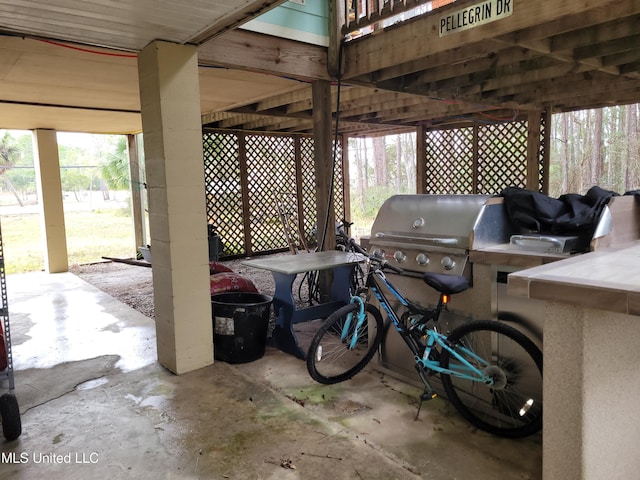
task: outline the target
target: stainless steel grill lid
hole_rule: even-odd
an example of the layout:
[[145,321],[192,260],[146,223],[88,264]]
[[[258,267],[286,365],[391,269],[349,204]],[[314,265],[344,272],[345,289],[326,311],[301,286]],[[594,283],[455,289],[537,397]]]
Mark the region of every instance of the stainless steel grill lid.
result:
[[476,218],[482,206],[490,196],[484,195],[396,195],[386,200],[380,209],[372,227],[371,236],[372,242],[397,243],[403,243],[465,249],[469,248],[469,239]]

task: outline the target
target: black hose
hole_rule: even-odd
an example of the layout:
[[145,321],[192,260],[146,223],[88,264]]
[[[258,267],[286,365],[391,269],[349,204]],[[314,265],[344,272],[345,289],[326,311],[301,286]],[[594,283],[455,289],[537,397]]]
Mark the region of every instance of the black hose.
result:
[[337,90],[336,103],[336,110],[334,136],[331,177],[329,187],[329,199],[325,218],[322,238],[319,244],[319,250],[323,252],[329,222],[331,205],[333,204],[334,194],[335,172],[337,156],[339,131],[340,99],[341,93],[342,63],[344,40],[340,44],[338,58]]

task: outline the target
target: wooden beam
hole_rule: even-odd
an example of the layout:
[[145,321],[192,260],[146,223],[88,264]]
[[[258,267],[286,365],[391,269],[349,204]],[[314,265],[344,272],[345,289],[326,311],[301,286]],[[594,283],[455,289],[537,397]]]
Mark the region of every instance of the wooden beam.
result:
[[372,83],[377,86],[386,80],[417,73],[427,70],[461,64],[493,55],[496,50],[504,48],[504,44],[494,44],[491,37],[474,43],[429,55],[428,57],[421,57],[412,61],[386,67],[376,71],[370,75],[366,74],[361,77],[354,77],[363,83]]
[[417,144],[416,147],[416,194],[425,194],[426,172],[426,135],[427,129],[423,126],[418,128],[416,139]]
[[501,91],[502,95],[511,95],[514,102],[521,105],[557,106],[561,109],[568,106],[588,105],[593,102],[604,101],[614,101],[621,100],[630,92],[638,92],[640,85],[635,81],[622,77],[614,77],[598,72],[589,72],[565,76],[564,78],[550,79],[536,84],[532,84],[525,88],[513,86]]
[[193,36],[187,43],[199,45],[207,41],[224,32],[232,30],[254,18],[259,16],[285,2],[287,0],[256,0],[254,1],[246,1],[238,4],[234,10],[229,14],[221,18],[215,23],[211,25],[205,30]]
[[591,14],[591,18],[580,18],[573,30],[562,33],[557,33],[563,30],[557,30],[550,38],[550,43],[551,51],[578,49],[585,46],[589,46],[593,47],[606,42],[615,41],[622,38],[633,36],[640,30],[640,16],[636,15],[632,15],[631,17],[615,18],[610,17],[611,12],[598,12],[597,16],[595,12]]
[[[498,37],[497,40],[527,48],[568,63],[581,63],[615,75],[621,74],[614,68],[608,68],[610,64],[604,64],[596,56],[606,54],[598,51],[599,45],[608,41],[612,41],[608,48],[613,52],[624,50],[625,41],[615,42],[619,37],[631,35],[638,30],[638,7],[631,2],[621,2],[616,5],[593,9],[585,12],[579,16],[560,17],[543,25],[537,25],[520,31],[516,33]],[[630,43],[629,48],[633,48],[633,42]]]
[[[238,136],[238,150],[240,177],[241,184],[242,206],[242,212],[250,212],[250,207],[248,187],[249,183],[248,176],[248,172],[246,148],[246,138],[245,134],[241,132]],[[247,214],[242,217],[244,239],[245,253],[250,256],[253,252],[253,245],[251,235],[251,220]]]
[[284,94],[274,96],[260,101],[255,104],[255,110],[258,112],[273,109],[278,107],[287,106],[293,103],[297,102],[311,99],[311,83],[302,83],[297,87]]
[[[314,161],[315,169],[318,245],[320,251],[333,250],[336,244],[335,229],[335,213],[332,188],[333,168],[331,121],[331,94],[329,82],[319,80],[312,83],[313,102],[314,148]],[[323,301],[328,300],[332,281],[331,271],[323,271],[319,273],[320,294]]]
[[234,30],[218,37],[198,47],[198,61],[200,65],[213,66],[222,66],[235,69],[246,70],[307,80],[321,79],[330,80],[327,68],[327,48],[294,41],[278,37],[240,30]]
[[454,12],[462,8],[458,2],[451,4],[407,22],[400,28],[386,30],[383,35],[374,35],[364,41],[353,41],[345,44],[345,79],[353,78],[385,68],[426,57],[494,37],[513,33],[519,30],[530,28],[534,30],[544,24],[562,18],[572,18],[577,22],[590,11],[594,11],[594,16],[609,14],[620,17],[640,13],[640,5],[637,1],[601,0],[586,0],[579,2],[572,0],[541,0],[534,2],[527,0],[513,0],[513,14],[504,19],[442,37],[438,36],[441,18],[448,13]]
[[338,140],[342,148],[340,150],[341,154],[340,159],[340,164],[342,171],[342,195],[344,207],[344,220],[351,221],[350,185],[348,146],[348,137],[345,135],[340,135]]
[[140,246],[144,246],[148,243],[146,239],[145,219],[143,205],[143,195],[142,191],[145,190],[146,196],[146,183],[143,188],[143,182],[140,176],[141,171],[138,152],[138,144],[136,135],[127,135],[127,141],[129,162],[130,186],[133,222],[134,226],[134,233],[135,249]]
[[620,38],[612,40],[598,42],[598,45],[585,45],[573,50],[573,57],[578,61],[582,61],[591,58],[595,58],[604,56],[620,54],[626,52],[637,52],[640,47],[640,35],[632,35],[624,38]]
[[344,37],[341,31],[344,20],[346,18],[345,3],[343,0],[329,0],[329,35],[328,60],[328,72],[330,76],[337,79],[341,72],[341,67],[340,63],[341,59],[340,50],[342,47]]
[[450,85],[445,82],[436,90],[448,98],[453,98],[464,99],[468,101],[478,101],[478,97],[486,100],[492,97],[500,97],[500,90],[512,87],[521,87],[527,84],[537,83],[549,80],[553,80],[571,73],[580,73],[589,69],[585,66],[577,66],[569,64],[556,64],[546,67],[537,69],[517,71],[511,75],[503,74],[498,74],[482,82],[477,83],[468,81],[467,86],[463,87],[454,83]]
[[528,115],[527,123],[528,127],[527,134],[527,169],[526,188],[533,191],[540,191],[539,178],[539,156],[540,150],[541,116],[542,112],[531,111]]
[[549,194],[550,162],[551,137],[552,127],[552,113],[550,109],[542,112],[542,117],[544,121],[545,129],[545,134],[542,140],[542,151],[543,155],[542,160],[542,172],[543,172],[541,180],[542,186],[542,193]]

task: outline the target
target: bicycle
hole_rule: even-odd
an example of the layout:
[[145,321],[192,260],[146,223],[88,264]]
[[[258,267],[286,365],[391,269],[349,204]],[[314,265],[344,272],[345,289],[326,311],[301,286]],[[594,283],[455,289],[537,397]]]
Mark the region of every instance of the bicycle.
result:
[[[464,418],[476,427],[495,435],[511,438],[519,438],[534,434],[542,428],[542,352],[523,332],[501,322],[490,320],[472,320],[455,328],[447,335],[438,331],[438,321],[442,311],[446,309],[452,296],[470,288],[465,276],[430,273],[423,274],[423,281],[440,294],[436,307],[424,307],[410,300],[397,289],[384,274],[383,270],[388,269],[400,274],[406,273],[383,258],[369,254],[350,237],[347,241],[350,249],[363,255],[368,268],[363,289],[353,294],[349,303],[337,310],[326,319],[313,338],[307,356],[307,369],[312,378],[321,384],[333,384],[350,379],[364,368],[375,355],[381,342],[384,325],[380,310],[370,302],[371,294],[376,299],[414,356],[416,369],[424,387],[416,416],[417,419],[423,402],[438,397],[428,380],[428,376],[439,375],[447,398]],[[395,298],[404,311],[400,316],[388,299]]]
[[[303,288],[306,284],[308,295],[307,294],[309,306],[310,305],[323,303],[320,297],[320,289],[318,275],[318,271],[305,273],[298,287],[298,298],[304,299]],[[351,249],[348,242],[350,238],[348,232],[353,223],[343,218],[340,222],[336,222],[335,228],[336,238],[336,250],[341,251],[348,251]],[[352,293],[364,284],[363,277],[364,279],[363,271],[361,265],[357,264],[353,270],[350,278],[351,292]],[[315,236],[317,232],[314,229],[311,236]]]

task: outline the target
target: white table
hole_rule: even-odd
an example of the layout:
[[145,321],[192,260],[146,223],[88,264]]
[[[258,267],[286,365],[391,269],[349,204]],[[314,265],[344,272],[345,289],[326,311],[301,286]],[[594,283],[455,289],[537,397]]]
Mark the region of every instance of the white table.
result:
[[[254,259],[241,262],[247,266],[271,271],[275,282],[275,290],[273,302],[276,323],[272,336],[272,341],[274,346],[301,359],[306,359],[306,353],[300,348],[293,328],[295,324],[321,318],[325,318],[350,300],[350,288],[349,279],[357,263],[362,262],[364,258],[361,254],[339,251],[324,251],[286,256]],[[329,302],[302,308],[297,308],[293,296],[293,283],[298,274],[323,270],[333,270],[333,279]]]

